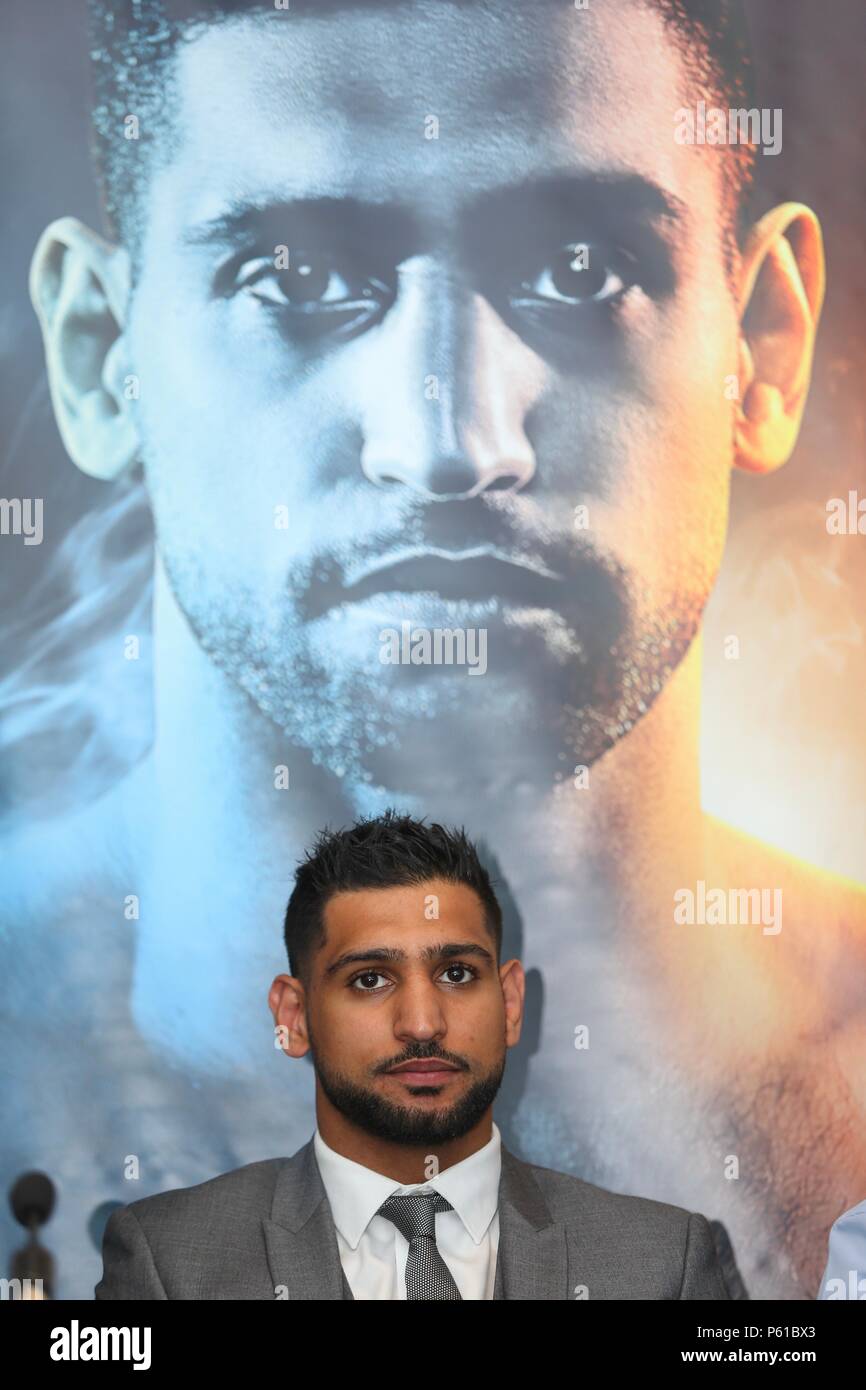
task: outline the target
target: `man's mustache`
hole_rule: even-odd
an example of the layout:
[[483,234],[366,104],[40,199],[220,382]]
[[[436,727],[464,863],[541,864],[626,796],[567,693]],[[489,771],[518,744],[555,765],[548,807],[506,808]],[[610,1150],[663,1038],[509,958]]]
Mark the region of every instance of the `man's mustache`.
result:
[[403,548],[379,557],[367,566],[353,566],[345,582],[329,596],[334,602],[358,602],[377,593],[437,593],[444,599],[478,601],[495,597],[533,607],[556,607],[562,598],[563,577],[517,555],[510,555],[483,547],[451,551],[440,548]]
[[379,534],[375,543],[361,542],[350,553],[317,560],[301,603],[304,620],[313,620],[342,604],[356,603],[379,593],[436,593],[446,600],[481,601],[497,597],[504,605],[555,611],[609,645],[624,631],[627,615],[625,576],[620,567],[599,553],[589,539],[547,534],[543,539],[518,533],[518,527],[503,525],[500,517],[496,542],[464,533],[451,536],[448,543],[420,540],[407,545],[406,528],[390,536]]

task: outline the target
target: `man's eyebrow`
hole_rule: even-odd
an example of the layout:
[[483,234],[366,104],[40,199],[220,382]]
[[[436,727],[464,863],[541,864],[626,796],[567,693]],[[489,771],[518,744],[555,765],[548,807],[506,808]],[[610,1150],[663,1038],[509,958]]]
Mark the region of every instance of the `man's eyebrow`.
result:
[[189,247],[227,245],[270,237],[319,236],[325,228],[340,232],[341,240],[362,240],[370,238],[407,241],[416,229],[414,220],[406,208],[397,203],[376,203],[353,197],[326,196],[291,199],[234,199],[218,215],[186,227],[181,234],[181,243]]
[[[392,963],[405,962],[409,957],[403,949],[391,947],[372,947],[343,953],[325,969],[324,975],[328,979],[348,966],[373,962]],[[476,941],[468,942],[449,942],[435,943],[424,948],[418,954],[418,958],[423,961],[433,961],[447,959],[462,955],[471,955],[495,964],[493,954]]]
[[540,174],[518,185],[502,187],[480,195],[478,201],[488,212],[506,212],[518,200],[529,200],[551,212],[579,210],[584,204],[590,211],[636,219],[666,218],[674,220],[682,219],[687,214],[687,205],[681,198],[652,179],[638,173],[601,169],[589,171],[571,171]]
[[[382,252],[405,253],[418,243],[423,223],[419,215],[399,200],[369,201],[353,196],[320,196],[289,199],[266,195],[254,199],[234,199],[217,215],[184,228],[180,241],[190,247],[228,245],[244,240],[319,235],[326,229],[355,244],[374,239]],[[507,184],[475,194],[462,211],[461,220],[481,219],[495,227],[499,220],[520,211],[545,214],[548,219],[578,213],[582,209],[608,220],[684,219],[688,205],[670,190],[640,174],[600,170],[589,172],[575,171],[538,175],[519,183]]]

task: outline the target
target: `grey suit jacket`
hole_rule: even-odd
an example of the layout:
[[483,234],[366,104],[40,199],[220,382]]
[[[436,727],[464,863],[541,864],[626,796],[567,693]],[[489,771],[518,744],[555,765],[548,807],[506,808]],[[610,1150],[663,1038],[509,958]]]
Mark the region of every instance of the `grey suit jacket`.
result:
[[[335,1228],[311,1139],[292,1158],[257,1161],[198,1185],[140,1199],[111,1213],[103,1237],[103,1276],[95,1290],[96,1300],[341,1300],[353,1298],[341,1266]],[[616,1194],[568,1175],[522,1162],[502,1144],[499,1198],[500,1231],[494,1299],[539,1300],[603,1299],[714,1300],[748,1295],[729,1290],[707,1218],[655,1200]]]

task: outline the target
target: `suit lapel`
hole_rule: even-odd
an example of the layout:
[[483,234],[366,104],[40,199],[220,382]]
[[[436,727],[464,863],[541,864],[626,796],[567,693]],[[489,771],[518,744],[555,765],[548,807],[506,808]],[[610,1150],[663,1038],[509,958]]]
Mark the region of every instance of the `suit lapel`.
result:
[[[342,1269],[334,1225],[311,1140],[281,1167],[278,1177],[270,1217],[263,1220],[268,1263],[277,1297],[293,1300],[355,1300]],[[554,1220],[529,1165],[519,1160],[502,1143],[499,1195],[499,1241],[493,1300],[561,1300],[569,1298],[567,1248],[564,1224]]]
[[277,1297],[292,1300],[340,1300],[353,1297],[342,1269],[334,1224],[316,1160],[312,1137],[305,1146],[282,1166],[277,1179],[270,1217],[262,1220],[268,1263]]
[[502,1143],[499,1197],[499,1244],[493,1298],[497,1300],[563,1300],[569,1298],[567,1245],[564,1224],[553,1219],[543,1194],[528,1165],[519,1160]]

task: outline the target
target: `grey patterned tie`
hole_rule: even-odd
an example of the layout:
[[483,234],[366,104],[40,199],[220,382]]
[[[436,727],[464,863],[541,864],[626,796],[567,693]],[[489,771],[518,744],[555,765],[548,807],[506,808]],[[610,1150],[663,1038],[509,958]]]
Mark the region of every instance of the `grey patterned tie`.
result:
[[439,1192],[391,1195],[377,1212],[393,1223],[409,1243],[406,1267],[406,1291],[408,1300],[462,1300],[462,1296],[448,1267],[437,1248],[435,1232],[435,1212],[453,1210],[452,1206]]

